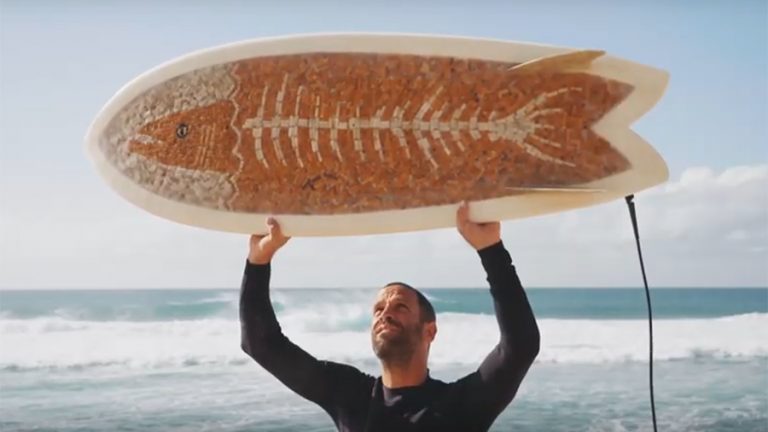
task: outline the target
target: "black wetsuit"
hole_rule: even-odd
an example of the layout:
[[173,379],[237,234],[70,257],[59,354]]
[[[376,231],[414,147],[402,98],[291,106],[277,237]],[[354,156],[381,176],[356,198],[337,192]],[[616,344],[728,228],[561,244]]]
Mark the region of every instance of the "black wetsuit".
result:
[[386,431],[486,431],[514,397],[518,388],[539,350],[539,332],[532,310],[504,245],[500,242],[478,252],[487,274],[501,335],[500,342],[488,355],[477,370],[450,384],[429,377],[420,386],[391,389],[383,386],[381,378],[375,378],[351,366],[328,361],[318,360],[291,342],[282,332],[272,307],[269,295],[270,265],[246,264],[240,299],[240,316],[242,332],[242,349],[258,363],[296,393],[320,406],[331,416],[339,431],[371,432]]

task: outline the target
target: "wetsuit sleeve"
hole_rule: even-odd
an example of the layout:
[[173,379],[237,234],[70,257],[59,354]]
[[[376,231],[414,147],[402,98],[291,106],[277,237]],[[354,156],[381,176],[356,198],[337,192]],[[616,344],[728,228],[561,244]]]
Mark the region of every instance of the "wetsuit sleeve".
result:
[[535,317],[514,267],[508,252],[501,241],[478,252],[483,266],[486,271],[500,332],[500,341],[484,360],[478,370],[468,381],[469,401],[472,414],[478,416],[477,420],[486,419],[489,425],[505,408],[511,402],[530,366],[539,352],[540,336]]
[[331,362],[318,360],[290,341],[282,332],[271,303],[269,288],[271,265],[256,265],[246,262],[240,297],[241,348],[260,365],[297,394],[319,405],[335,418],[337,404],[344,392],[344,383],[357,380],[361,373],[352,367]]

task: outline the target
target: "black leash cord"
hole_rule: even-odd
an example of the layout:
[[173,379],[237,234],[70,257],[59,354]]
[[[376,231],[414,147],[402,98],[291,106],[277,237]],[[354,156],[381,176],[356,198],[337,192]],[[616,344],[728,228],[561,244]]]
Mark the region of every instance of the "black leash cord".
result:
[[657,432],[657,427],[654,396],[653,373],[653,338],[652,315],[651,301],[649,291],[640,244],[638,228],[634,202],[633,201],[634,195],[625,196],[631,218],[634,232],[644,285],[647,303],[648,318],[649,336],[649,372],[650,394],[650,399],[652,415],[653,427],[654,432]]

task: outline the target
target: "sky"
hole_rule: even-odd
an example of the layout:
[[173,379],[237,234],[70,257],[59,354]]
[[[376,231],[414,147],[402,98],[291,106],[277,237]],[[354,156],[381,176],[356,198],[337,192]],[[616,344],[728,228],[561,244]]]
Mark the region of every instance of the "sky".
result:
[[[218,1],[30,1],[0,0],[0,289],[143,288],[235,288],[240,283],[249,237],[191,227],[153,216],[117,196],[98,175],[85,155],[83,137],[92,119],[118,89],[144,71],[185,53],[236,41],[287,34],[344,31],[421,33],[472,36],[604,50],[613,55],[670,71],[669,88],[659,104],[632,126],[668,161],[670,182],[637,194],[636,202],[649,282],[652,287],[713,287],[768,286],[768,2],[763,0],[715,1],[481,1],[292,2]],[[295,238],[274,258],[273,287],[376,287],[397,279],[422,287],[484,287],[485,277],[476,254],[453,228],[412,233],[334,238]],[[636,287],[642,284],[630,222],[624,202],[619,200],[599,206],[502,224],[502,236],[526,287]]]

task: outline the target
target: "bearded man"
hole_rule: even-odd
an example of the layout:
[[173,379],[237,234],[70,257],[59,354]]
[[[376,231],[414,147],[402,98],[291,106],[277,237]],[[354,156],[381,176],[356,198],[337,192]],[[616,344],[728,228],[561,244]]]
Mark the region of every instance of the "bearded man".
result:
[[291,342],[282,332],[271,304],[269,286],[272,257],[288,240],[273,217],[267,220],[268,235],[252,236],[240,296],[240,314],[243,350],[259,364],[297,394],[323,407],[341,432],[487,431],[499,415],[514,398],[521,383],[539,351],[540,337],[535,318],[510,257],[501,239],[499,222],[477,224],[470,221],[468,206],[464,202],[457,211],[457,230],[477,252],[486,273],[500,331],[500,340],[475,371],[453,382],[447,383],[430,376],[428,366],[429,349],[437,334],[436,314],[428,299],[416,289],[402,282],[391,283],[380,289],[373,307],[371,331],[372,349],[381,362],[381,376],[373,377],[349,365],[317,359]]

